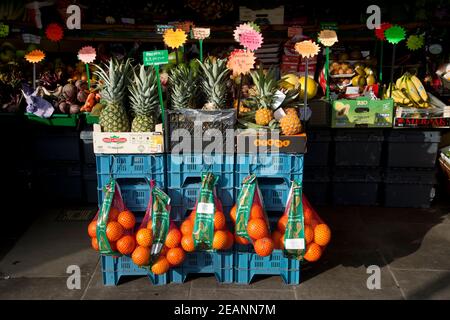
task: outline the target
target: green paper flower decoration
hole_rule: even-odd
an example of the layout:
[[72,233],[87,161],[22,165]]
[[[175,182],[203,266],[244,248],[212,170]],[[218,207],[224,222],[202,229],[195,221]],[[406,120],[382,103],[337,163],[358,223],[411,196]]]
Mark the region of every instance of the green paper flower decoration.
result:
[[388,42],[395,45],[405,39],[406,35],[406,34],[405,30],[401,27],[397,25],[395,25],[385,30],[385,35]]
[[419,49],[423,47],[424,43],[424,36],[422,35],[412,35],[408,37],[406,46],[409,50],[414,51]]
[[261,32],[261,30],[259,26],[260,25],[258,25],[254,22],[248,22],[248,26],[249,24],[255,31],[260,32]]

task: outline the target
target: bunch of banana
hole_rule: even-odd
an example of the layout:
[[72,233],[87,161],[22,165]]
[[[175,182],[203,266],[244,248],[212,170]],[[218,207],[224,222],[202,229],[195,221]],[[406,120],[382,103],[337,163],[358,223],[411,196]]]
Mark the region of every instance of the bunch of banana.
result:
[[[394,100],[395,104],[404,107],[414,107],[414,104],[411,99],[407,96],[400,90],[397,88],[395,84],[391,83],[388,87],[384,94],[384,98],[386,99],[390,97]],[[392,94],[390,93],[391,91],[392,89]]]
[[430,108],[431,106],[428,95],[423,85],[419,79],[414,75],[408,74],[410,73],[406,73],[396,81],[395,86],[396,90],[393,90],[392,97],[396,103],[409,107],[424,108]]

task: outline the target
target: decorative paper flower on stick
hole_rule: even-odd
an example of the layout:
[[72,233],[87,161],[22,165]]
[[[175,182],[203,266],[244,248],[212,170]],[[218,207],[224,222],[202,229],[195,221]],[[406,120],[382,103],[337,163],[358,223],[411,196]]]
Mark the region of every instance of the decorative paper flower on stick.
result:
[[245,32],[248,31],[253,31],[260,32],[260,29],[256,24],[252,23],[244,23],[246,24],[241,24],[235,28],[233,35],[236,42],[240,42],[240,35]]
[[390,23],[385,22],[380,24],[380,27],[375,29],[375,35],[378,39],[383,41],[386,40],[385,33],[384,35],[385,30],[389,29],[393,25]]
[[30,51],[29,53],[25,55],[25,59],[29,62],[35,64],[33,63],[38,63],[42,61],[45,57],[45,53],[43,51],[39,50],[32,50],[34,51]]
[[318,37],[319,41],[325,46],[330,47],[334,45],[338,40],[336,32],[333,30],[323,30],[319,33]]
[[167,29],[164,33],[163,35],[164,43],[169,47],[173,49],[179,48],[181,46],[185,43],[187,39],[187,35],[183,30],[179,29],[174,30],[172,29]]
[[310,58],[315,56],[319,53],[320,47],[314,42],[310,40],[304,40],[304,41],[296,43],[295,45],[295,49],[302,57],[306,58]]
[[386,29],[384,33],[386,38],[389,43],[394,44],[394,45],[399,43],[400,42],[405,39],[406,35],[406,34],[405,30],[401,27],[397,25],[395,25],[391,27],[387,29]]
[[46,36],[50,41],[57,42],[62,40],[64,33],[63,29],[59,24],[55,23],[52,23],[48,25],[45,32]]
[[91,63],[95,60],[96,56],[96,49],[91,46],[85,46],[80,49],[78,53],[78,59],[84,63],[87,64],[87,63]]
[[209,37],[210,35],[210,28],[193,28],[192,30],[193,34],[193,38],[197,40],[203,40]]
[[256,50],[260,48],[263,42],[263,38],[260,32],[258,32],[252,29],[253,30],[247,30],[240,34],[239,39],[240,44],[246,48],[247,49],[252,51]]
[[255,56],[253,52],[240,49],[235,49],[237,50],[232,51],[228,59],[227,68],[233,72],[233,76],[237,76],[241,74],[245,74],[249,73],[254,66],[255,60]]
[[407,44],[406,45],[409,50],[414,51],[419,49],[423,47],[424,43],[424,36],[422,35],[410,35],[407,40]]

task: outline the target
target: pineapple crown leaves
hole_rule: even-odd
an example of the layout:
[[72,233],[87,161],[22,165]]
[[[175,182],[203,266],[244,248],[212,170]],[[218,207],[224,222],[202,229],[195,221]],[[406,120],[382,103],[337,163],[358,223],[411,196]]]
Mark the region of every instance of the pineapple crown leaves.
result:
[[275,70],[272,68],[266,72],[261,68],[250,72],[251,77],[256,88],[257,95],[251,98],[258,106],[258,108],[271,108],[274,101],[276,91],[278,90],[278,84],[276,80],[275,74]]
[[132,76],[133,68],[131,64],[131,59],[127,59],[125,62],[121,62],[113,58],[109,60],[109,64],[104,64],[103,67],[99,65],[95,65],[96,69],[95,74],[102,82],[100,86],[101,93],[103,98],[111,104],[122,104],[124,100],[125,96],[125,90],[128,85],[129,80]]
[[227,82],[229,78],[229,71],[226,65],[226,59],[216,59],[206,58],[204,61],[199,63],[202,72],[201,77],[201,88],[206,98],[208,103],[212,103],[217,109],[224,109],[226,106],[228,89],[227,86]]
[[144,65],[140,65],[140,66],[133,69],[133,81],[128,87],[130,94],[129,98],[134,112],[138,115],[144,115],[148,116],[155,115],[159,109],[159,101],[157,83],[157,77],[156,73],[154,69],[146,69]]
[[185,65],[181,64],[171,70],[169,76],[169,88],[171,104],[173,109],[188,108],[194,108],[197,95],[198,85],[198,77],[196,70]]

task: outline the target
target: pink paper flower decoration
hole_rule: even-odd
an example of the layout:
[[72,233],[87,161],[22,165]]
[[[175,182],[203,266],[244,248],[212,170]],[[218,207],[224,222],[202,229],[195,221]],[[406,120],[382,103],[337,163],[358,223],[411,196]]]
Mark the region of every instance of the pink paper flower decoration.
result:
[[245,32],[248,31],[255,31],[254,29],[250,24],[246,23],[244,24],[240,24],[239,27],[238,25],[234,31],[234,38],[236,42],[240,42],[240,35]]
[[261,47],[263,40],[262,34],[258,32],[252,29],[252,30],[245,31],[241,33],[239,38],[240,40],[241,45],[248,49],[249,50],[253,51],[258,49]]
[[78,53],[78,59],[84,63],[91,63],[95,60],[96,56],[96,49],[90,46],[86,46],[82,48],[81,48]]

